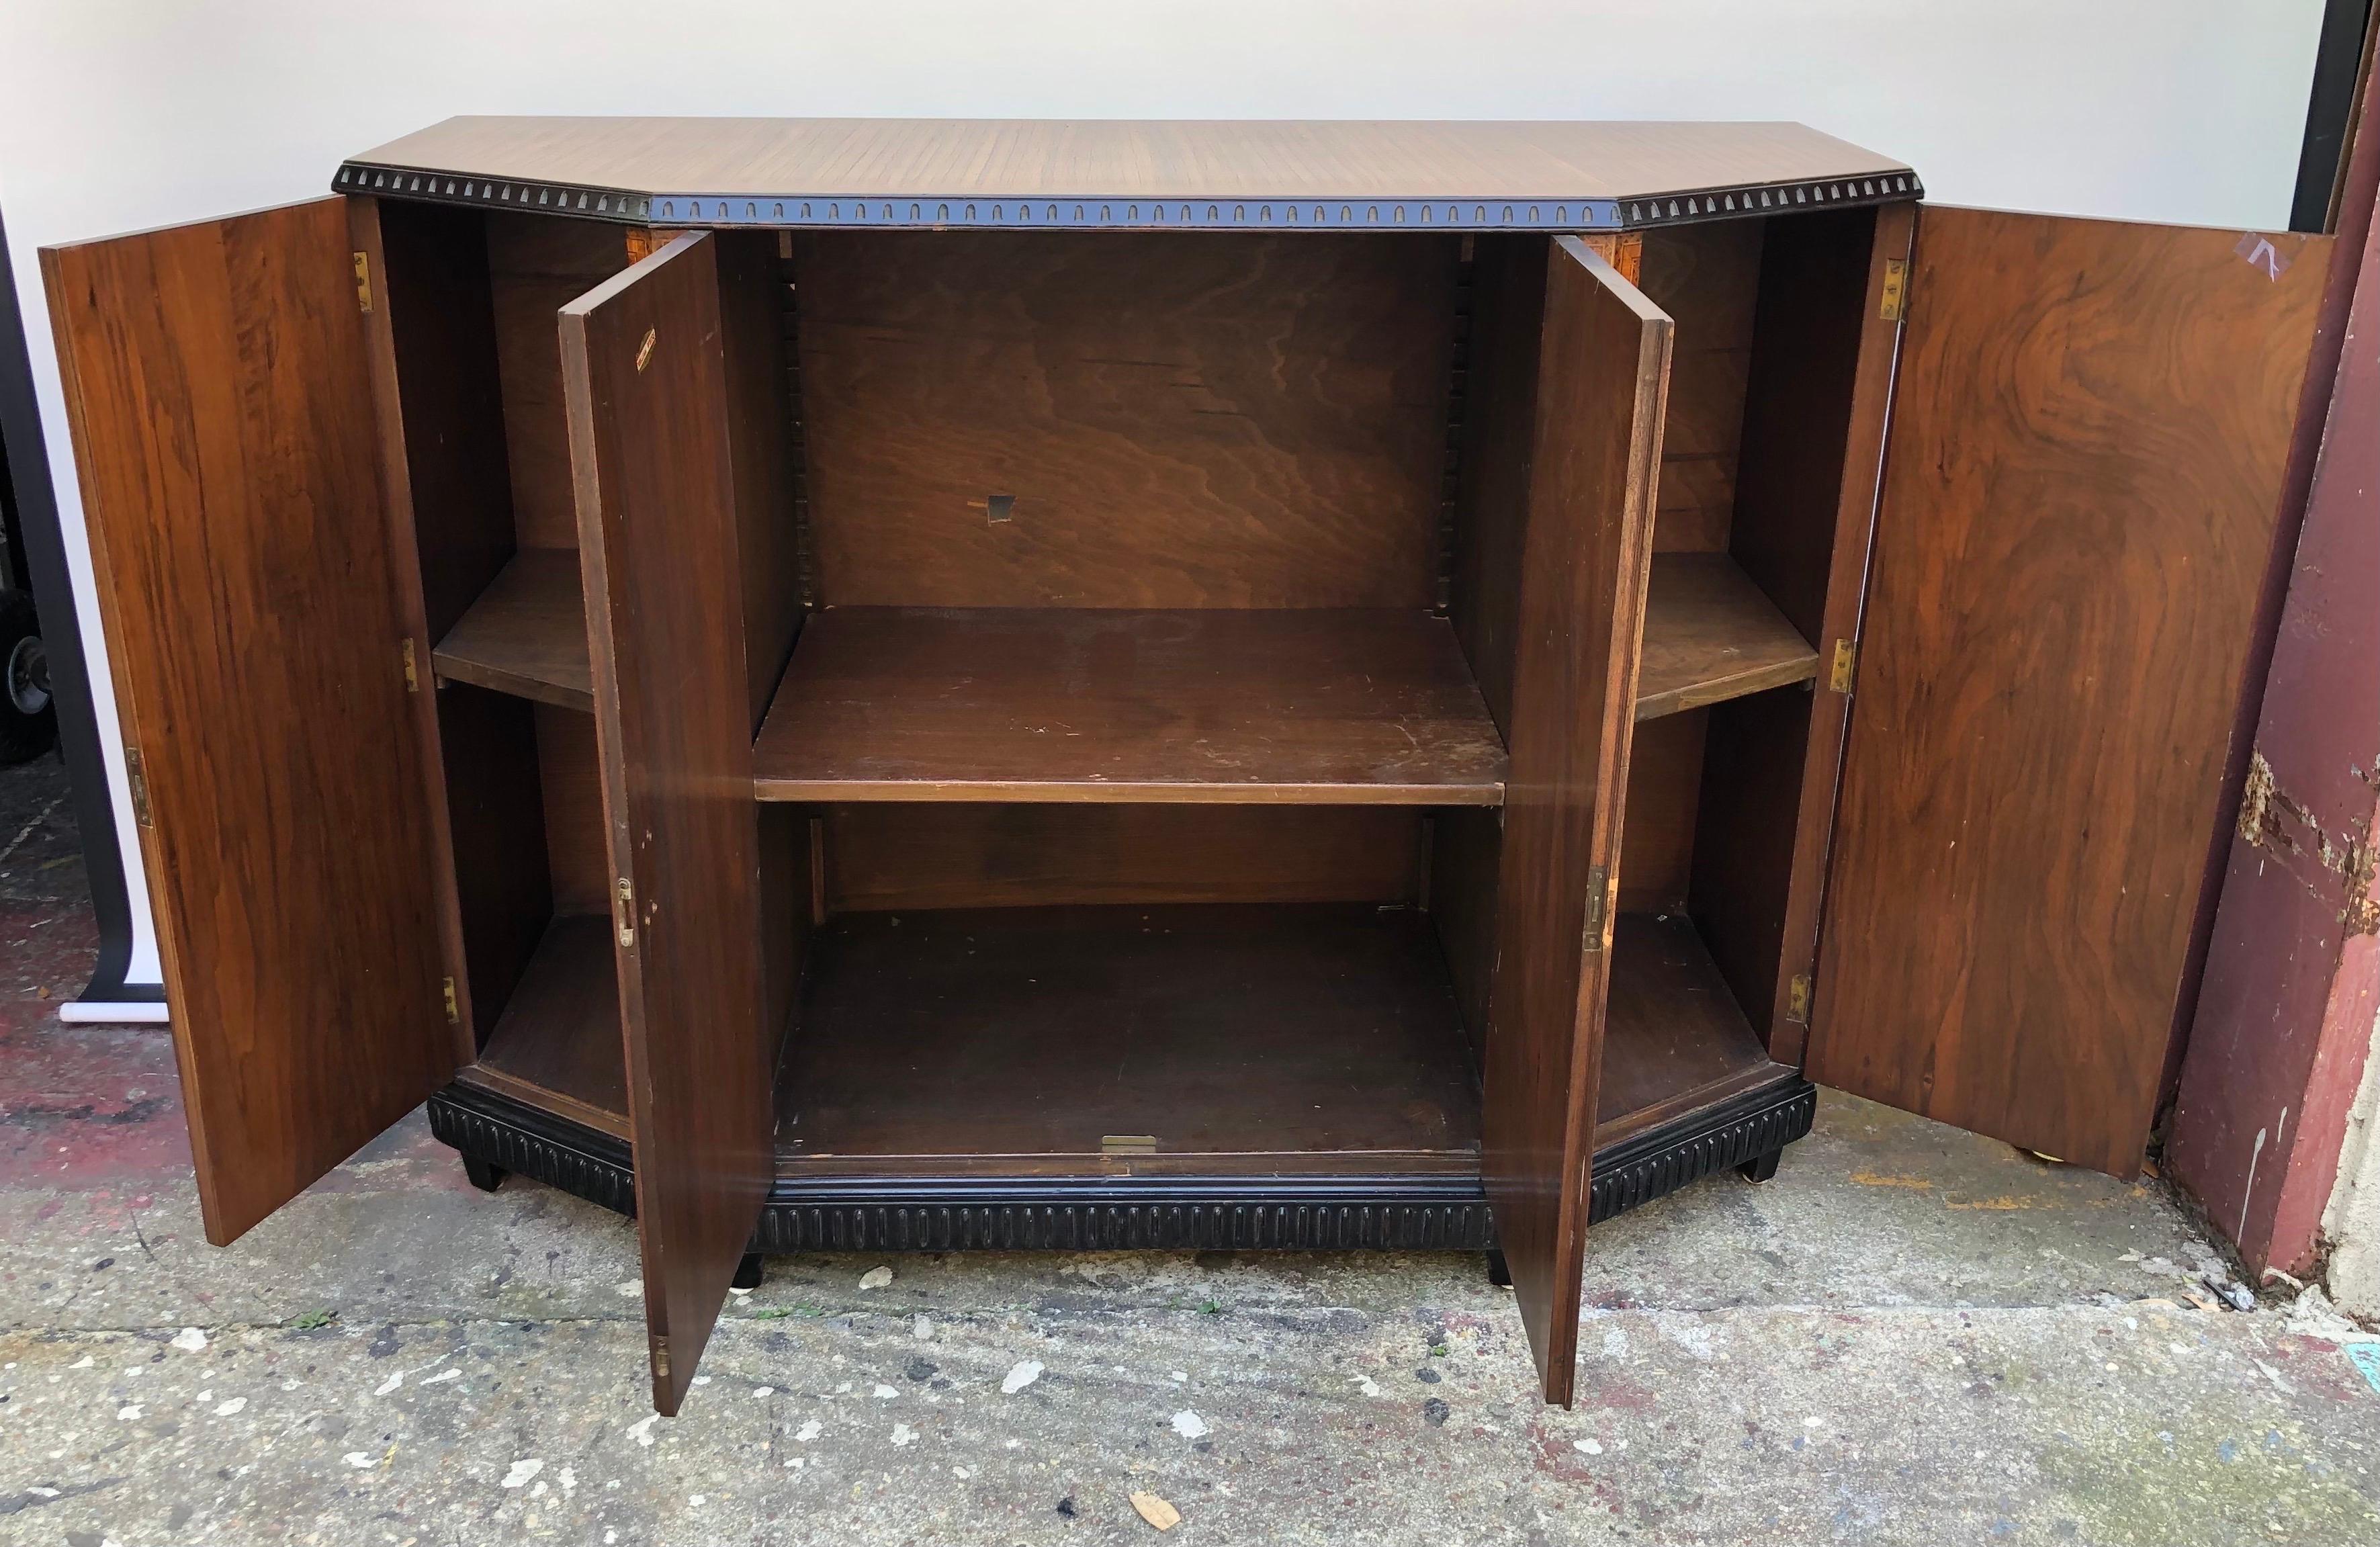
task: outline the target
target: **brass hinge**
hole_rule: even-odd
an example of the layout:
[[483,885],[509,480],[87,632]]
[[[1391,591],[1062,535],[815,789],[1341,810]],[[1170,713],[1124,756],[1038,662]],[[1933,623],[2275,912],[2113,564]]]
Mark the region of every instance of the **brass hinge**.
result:
[[619,878],[615,883],[615,920],[619,944],[624,947],[633,947],[636,942],[633,889],[629,878]]
[[1603,949],[1607,929],[1609,894],[1610,890],[1609,868],[1604,864],[1590,868],[1586,901],[1586,916],[1581,946],[1585,952],[1598,952]]
[[415,640],[408,637],[401,642],[401,655],[404,678],[408,693],[419,693],[419,677]]
[[1851,691],[1855,673],[1857,648],[1853,640],[1839,639],[1834,642],[1829,683],[1830,690],[1840,694],[1847,694]]
[[141,752],[138,748],[128,747],[124,750],[131,802],[137,824],[143,828],[152,828],[153,824],[149,789],[145,773],[145,762]]
[[1888,259],[1885,263],[1879,314],[1883,320],[1898,322],[1905,318],[1908,286],[1908,262],[1900,259]]
[[353,270],[359,310],[368,315],[372,310],[372,301],[368,254],[360,250],[352,253]]
[[1792,1023],[1806,1024],[1808,1019],[1811,990],[1811,980],[1807,974],[1795,975],[1791,981],[1785,1018]]
[[1157,1139],[1151,1135],[1103,1135],[1101,1140],[1101,1152],[1106,1155],[1153,1154],[1157,1151]]
[[459,1006],[455,979],[451,975],[442,979],[444,1011],[447,1021],[450,1025],[459,1024]]
[[656,1336],[651,1339],[651,1355],[653,1370],[658,1379],[665,1382],[670,1379],[671,1362],[667,1336]]

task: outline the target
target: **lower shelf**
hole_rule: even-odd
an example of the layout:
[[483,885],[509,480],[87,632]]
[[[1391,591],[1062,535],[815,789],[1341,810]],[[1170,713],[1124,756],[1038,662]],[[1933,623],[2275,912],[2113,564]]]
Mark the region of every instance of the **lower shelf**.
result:
[[778,1102],[780,1172],[870,1175],[1204,1173],[1478,1174],[1478,1099],[1456,1001],[1428,916],[1407,908],[1316,905],[1059,907],[852,914],[832,919],[814,934],[796,1031],[790,1037]]
[[[1478,1097],[1458,1011],[1429,918],[1405,908],[1321,905],[1000,909],[839,916],[813,934],[802,1004],[782,1078],[774,1186],[754,1243],[763,1250],[1291,1247],[1484,1248],[1495,1240],[1481,1178]],[[1815,1092],[1793,1069],[1770,1062],[1688,920],[1632,913],[1617,920],[1589,1210],[1598,1221],[1715,1172],[1770,1157],[1809,1130]],[[430,1104],[433,1132],[477,1161],[532,1176],[627,1213],[635,1209],[606,920],[557,920],[477,1065]]]
[[[750,1249],[777,1253],[814,1250],[1101,1249],[1484,1249],[1498,1243],[1477,1175],[1334,1177],[1127,1177],[800,1178],[780,1174],[759,1217]],[[1815,1111],[1815,1087],[1790,1073],[1784,1080],[1597,1151],[1590,1188],[1590,1223],[1597,1223],[1713,1175],[1773,1155],[1809,1132]],[[433,1136],[473,1160],[538,1180],[631,1217],[636,1210],[627,1143],[479,1086],[455,1083],[431,1098],[427,1108]]]
[[625,1074],[610,919],[604,915],[557,917],[549,927],[474,1065],[461,1078],[558,1112],[589,1127],[624,1139],[627,1136]]

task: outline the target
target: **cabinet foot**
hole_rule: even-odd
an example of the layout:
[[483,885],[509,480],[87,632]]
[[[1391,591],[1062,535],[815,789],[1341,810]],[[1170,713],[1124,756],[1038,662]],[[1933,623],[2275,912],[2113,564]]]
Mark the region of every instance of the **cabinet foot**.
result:
[[1780,1148],[1738,1165],[1738,1172],[1748,1181],[1755,1184],[1769,1181],[1777,1172],[1782,1152]]
[[478,1189],[488,1192],[495,1192],[509,1174],[505,1169],[485,1160],[464,1154],[461,1158],[468,1181]]
[[1490,1249],[1486,1253],[1488,1274],[1490,1284],[1499,1287],[1511,1287],[1512,1283],[1507,1261],[1501,1249]]
[[737,1289],[755,1290],[761,1285],[763,1278],[763,1259],[761,1253],[752,1252],[744,1255],[731,1281],[731,1286]]

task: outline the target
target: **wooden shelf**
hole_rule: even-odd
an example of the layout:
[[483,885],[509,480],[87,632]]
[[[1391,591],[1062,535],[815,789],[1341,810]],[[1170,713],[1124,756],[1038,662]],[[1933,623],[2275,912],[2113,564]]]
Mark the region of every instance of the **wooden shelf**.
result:
[[519,551],[435,648],[432,660],[438,676],[564,707],[592,712],[591,680],[578,555],[571,550],[525,549]]
[[552,921],[467,1078],[543,1109],[625,1139],[627,1133],[625,1058],[610,919],[604,915],[562,916]]
[[1390,610],[1175,611],[853,608],[822,611],[808,624],[753,750],[759,798],[805,801],[1196,802],[1495,806],[1502,801],[1506,751],[1448,623],[1425,613]]
[[1332,1174],[1477,1173],[1478,1100],[1454,995],[1427,916],[1366,905],[999,909],[838,916],[816,932],[796,1032],[789,1040],[779,1102],[779,1175]]
[[1635,716],[1639,722],[1813,678],[1818,672],[1818,654],[1752,579],[1727,555],[1715,554],[1660,554],[1652,559]]
[[1615,921],[1596,1143],[1598,1149],[1771,1083],[1797,1078],[1793,1068],[1772,1062],[1687,918],[1623,912]]

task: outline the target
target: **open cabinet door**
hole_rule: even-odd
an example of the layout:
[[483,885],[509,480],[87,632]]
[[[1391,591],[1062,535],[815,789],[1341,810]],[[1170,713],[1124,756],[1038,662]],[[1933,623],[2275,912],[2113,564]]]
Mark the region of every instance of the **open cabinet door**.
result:
[[772,1175],[772,1042],[763,1015],[759,926],[759,854],[736,523],[715,238],[684,235],[561,311],[564,377],[585,579],[628,1086],[628,1104],[656,1407],[676,1412],[757,1222]]
[[1927,207],[1919,219],[1816,981],[1807,1073],[1815,1080],[2123,1177],[2138,1170],[2149,1135],[2200,892],[2324,274],[2324,239]]
[[1619,847],[1671,339],[1672,323],[1600,255],[1567,237],[1548,245],[1523,554],[1499,892],[1497,959],[1483,1074],[1483,1166],[1493,1216],[1548,1402],[1571,1402]]
[[424,1100],[455,1072],[459,1046],[446,1018],[418,745],[407,669],[345,201],[334,199],[42,251],[143,859],[150,883],[206,1235],[226,1245]]

